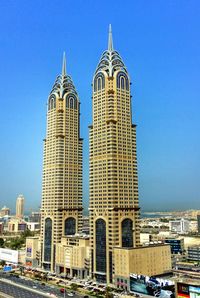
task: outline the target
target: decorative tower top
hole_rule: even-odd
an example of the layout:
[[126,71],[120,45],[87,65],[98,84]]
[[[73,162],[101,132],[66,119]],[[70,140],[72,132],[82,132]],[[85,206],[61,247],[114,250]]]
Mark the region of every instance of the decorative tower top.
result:
[[66,60],[65,51],[63,54],[62,70],[62,74],[58,76],[57,77],[52,89],[49,96],[50,97],[53,95],[57,96],[55,97],[63,98],[65,94],[69,92],[77,95],[77,93],[75,87],[71,78],[67,73],[66,70]]
[[109,28],[109,32],[108,45],[108,49],[111,53],[113,50],[113,43],[112,32],[112,28],[110,23]]
[[63,55],[63,59],[62,70],[62,76],[66,76],[66,56],[64,51]]
[[109,77],[112,77],[115,71],[117,70],[121,70],[126,72],[127,74],[127,70],[122,59],[117,51],[113,49],[113,45],[112,28],[110,23],[109,27],[108,44],[108,49],[105,51],[103,53],[99,62],[96,70],[95,73],[96,74],[101,71],[106,71]]

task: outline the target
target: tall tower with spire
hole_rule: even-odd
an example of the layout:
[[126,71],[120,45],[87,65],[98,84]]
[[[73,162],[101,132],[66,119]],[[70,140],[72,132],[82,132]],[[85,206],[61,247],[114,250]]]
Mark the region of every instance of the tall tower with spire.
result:
[[90,128],[90,223],[91,249],[91,270],[93,278],[101,282],[112,283],[114,270],[113,247],[133,248],[139,245],[139,216],[138,193],[137,161],[136,150],[136,125],[132,123],[132,116],[129,74],[118,52],[114,49],[113,44],[111,24],[109,28],[108,48],[102,55],[93,78],[93,110],[92,114],[93,122]]
[[80,102],[74,85],[71,78],[66,71],[66,58],[63,54],[62,74],[57,77],[52,89],[48,98],[47,123],[46,137],[44,141],[43,168],[42,198],[41,215],[41,262],[44,269],[54,271],[55,267],[55,244],[60,243],[62,235],[73,235],[80,232],[82,219],[82,144],[83,140],[80,137]]

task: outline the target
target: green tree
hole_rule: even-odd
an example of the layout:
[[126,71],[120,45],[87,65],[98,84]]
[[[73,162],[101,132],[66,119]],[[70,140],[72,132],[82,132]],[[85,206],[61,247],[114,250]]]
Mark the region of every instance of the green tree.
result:
[[0,246],[1,248],[4,247],[4,239],[2,238],[0,238]]
[[21,238],[23,239],[27,239],[25,238],[30,237],[34,236],[34,232],[32,232],[28,229],[26,229],[23,233],[22,231]]
[[2,267],[5,266],[6,263],[3,259],[2,261],[1,259],[0,264]]
[[71,288],[73,291],[77,291],[78,287],[78,285],[74,283],[71,284]]
[[105,298],[113,298],[114,295],[112,293],[110,288],[108,287],[106,287]]

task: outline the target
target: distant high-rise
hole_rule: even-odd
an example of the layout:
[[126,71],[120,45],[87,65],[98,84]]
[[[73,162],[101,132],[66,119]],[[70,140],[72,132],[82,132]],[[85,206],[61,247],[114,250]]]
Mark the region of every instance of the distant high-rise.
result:
[[43,268],[52,271],[55,269],[55,244],[60,243],[62,235],[73,235],[81,230],[82,212],[82,145],[83,141],[80,137],[80,105],[79,98],[71,78],[66,72],[66,60],[64,55],[63,59],[62,74],[57,77],[54,85],[48,99],[47,122],[47,127],[46,138],[44,142],[43,169],[42,199],[41,214],[41,258]]
[[112,283],[113,279],[113,249],[115,246],[132,248],[139,244],[139,217],[138,194],[137,160],[136,151],[136,125],[132,123],[132,117],[130,87],[130,79],[126,68],[118,52],[114,50],[112,36],[111,27],[110,25],[108,45],[108,49],[103,53],[94,75],[93,80],[93,123],[90,127],[90,223],[91,249],[91,269],[93,277],[102,282]]
[[19,195],[17,198],[16,203],[16,217],[19,218],[23,218],[24,214],[24,197],[23,195]]

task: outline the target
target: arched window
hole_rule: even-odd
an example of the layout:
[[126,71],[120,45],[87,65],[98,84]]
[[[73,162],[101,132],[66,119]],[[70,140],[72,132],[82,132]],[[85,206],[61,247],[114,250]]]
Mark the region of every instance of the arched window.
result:
[[102,79],[99,77],[97,81],[98,82],[97,86],[98,84],[98,91],[102,89],[101,86],[102,84],[101,83]]
[[77,109],[77,99],[75,97],[74,102],[74,109]]
[[56,99],[55,95],[52,94],[49,98],[48,105],[48,110],[50,110],[56,108]]
[[129,80],[125,72],[120,71],[117,75],[117,88],[119,88],[129,90]]
[[45,221],[45,225],[44,242],[44,261],[47,262],[51,262],[51,253],[52,237],[52,220],[50,218],[46,218]]
[[133,222],[132,220],[127,218],[123,220],[121,225],[122,229],[122,247],[133,247]]
[[96,222],[96,271],[101,272],[106,272],[106,222],[102,219],[98,219]]
[[66,108],[69,108],[69,97],[66,97]]
[[100,73],[97,74],[94,80],[94,92],[101,90],[105,88],[105,78],[104,74],[100,72]]
[[77,109],[77,99],[75,95],[73,94],[68,94],[66,97],[66,107],[72,109]]
[[65,222],[65,235],[74,235],[76,232],[76,222],[75,218],[71,217],[70,217],[66,219]]
[[125,78],[123,77],[121,77],[121,88],[124,89],[124,88],[125,83],[124,85]]
[[74,106],[73,102],[74,104],[74,100],[73,97],[70,97],[70,107],[72,110]]

